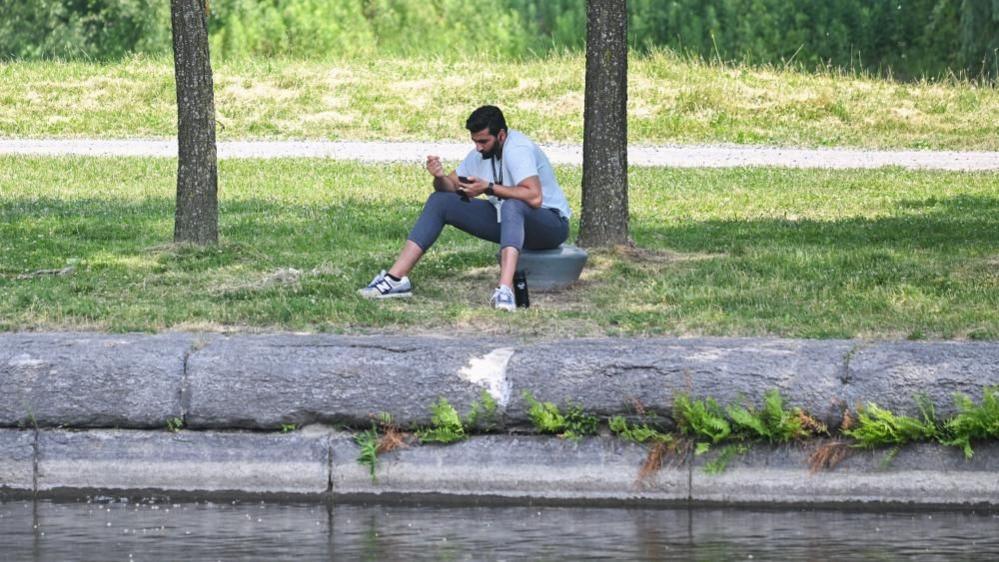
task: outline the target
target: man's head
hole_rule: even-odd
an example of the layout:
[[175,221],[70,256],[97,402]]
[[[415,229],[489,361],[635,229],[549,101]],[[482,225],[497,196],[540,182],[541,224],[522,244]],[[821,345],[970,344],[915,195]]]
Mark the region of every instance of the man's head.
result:
[[472,141],[476,144],[476,149],[485,160],[501,154],[502,145],[507,135],[507,126],[503,113],[498,107],[487,105],[478,108],[472,112],[466,122],[466,128],[470,132]]

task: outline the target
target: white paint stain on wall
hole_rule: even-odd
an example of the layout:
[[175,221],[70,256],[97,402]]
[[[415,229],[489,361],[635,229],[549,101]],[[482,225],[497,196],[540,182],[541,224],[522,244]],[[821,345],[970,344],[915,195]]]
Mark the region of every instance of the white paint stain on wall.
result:
[[501,408],[506,408],[509,402],[511,390],[510,385],[506,377],[506,370],[510,359],[516,351],[512,348],[499,348],[481,357],[474,357],[470,359],[468,365],[462,368],[458,375],[463,379],[485,388]]

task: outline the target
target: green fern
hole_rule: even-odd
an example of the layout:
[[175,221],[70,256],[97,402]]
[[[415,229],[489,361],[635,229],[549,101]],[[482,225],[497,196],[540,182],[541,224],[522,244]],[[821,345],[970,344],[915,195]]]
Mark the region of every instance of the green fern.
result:
[[553,402],[546,402],[542,403],[536,400],[530,391],[524,391],[523,398],[529,405],[528,415],[537,431],[544,433],[558,434],[564,438],[577,441],[586,435],[596,434],[599,421],[597,417],[586,413],[581,405],[569,404],[566,414],[562,414],[559,408]]
[[726,410],[736,429],[750,432],[753,436],[771,439],[771,433],[770,429],[764,422],[761,416],[756,412],[741,406],[729,405]]
[[468,420],[466,426],[470,428],[474,427],[485,431],[489,431],[495,428],[496,424],[497,408],[497,402],[488,391],[483,390],[480,398],[472,403],[471,408],[467,417]]
[[355,442],[360,448],[360,453],[357,460],[360,464],[368,466],[372,482],[376,482],[377,451],[380,438],[376,424],[372,421],[372,427],[368,430],[360,433],[355,436]]
[[715,444],[727,438],[731,433],[731,426],[726,419],[722,409],[714,399],[710,398],[703,400],[692,401],[686,394],[677,394],[674,400],[674,414],[677,425],[684,434],[699,438],[705,438]]
[[565,415],[566,425],[565,431],[562,433],[562,437],[575,441],[579,441],[583,436],[594,435],[597,433],[599,422],[597,417],[586,413],[580,404],[569,404]]
[[731,444],[722,448],[714,459],[705,464],[705,473],[712,475],[716,475],[725,471],[732,460],[738,455],[744,454],[748,451],[748,447],[743,444]]
[[184,420],[178,417],[174,417],[168,419],[166,423],[166,427],[169,432],[175,433],[180,431],[184,426]]
[[621,416],[614,416],[609,421],[610,430],[616,435],[623,440],[641,444],[650,441],[660,443],[669,443],[674,440],[672,435],[658,431],[647,424],[635,425],[629,424],[625,418]]
[[774,443],[784,443],[809,436],[810,432],[804,427],[801,410],[797,408],[790,410],[785,409],[783,399],[778,389],[772,389],[765,394],[762,411],[758,412],[742,406],[732,405],[728,406],[727,412],[735,427],[753,438],[762,438]]
[[431,409],[432,413],[431,423],[432,427],[419,430],[415,433],[422,443],[430,442],[450,443],[464,439],[468,436],[459,414],[451,404],[441,396]]
[[866,407],[858,409],[858,417],[856,425],[853,429],[845,430],[844,434],[855,439],[860,447],[871,448],[882,446],[899,446],[912,442],[933,440],[937,438],[939,434],[931,405],[927,406],[929,401],[917,399],[923,416],[923,420],[905,416],[898,416],[888,410],[882,408],[873,403],[869,403]]
[[530,391],[524,391],[523,398],[529,405],[528,415],[532,422],[536,430],[542,433],[559,433],[565,430],[567,423],[565,417],[560,412],[557,406],[551,402],[538,402]]
[[971,443],[972,440],[989,439],[999,438],[999,387],[986,387],[983,391],[981,405],[977,405],[967,396],[963,394],[955,394],[954,399],[958,412],[956,416],[947,421],[944,427],[947,437],[941,441],[946,445],[961,447],[966,458],[971,459],[974,453]]

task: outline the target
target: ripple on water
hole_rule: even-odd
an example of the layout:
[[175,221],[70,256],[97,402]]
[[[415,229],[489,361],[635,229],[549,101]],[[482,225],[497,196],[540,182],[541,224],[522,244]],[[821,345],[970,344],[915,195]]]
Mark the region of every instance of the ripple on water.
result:
[[367,559],[384,560],[409,559],[494,560],[532,559],[567,560],[620,558],[627,559],[801,559],[820,560],[917,558],[923,560],[986,558],[999,554],[998,516],[963,512],[911,513],[792,510],[575,508],[553,507],[467,507],[376,505],[337,505],[330,511],[316,504],[213,502],[170,503],[126,502],[102,497],[100,502],[0,502],[0,538],[4,560],[184,560]]

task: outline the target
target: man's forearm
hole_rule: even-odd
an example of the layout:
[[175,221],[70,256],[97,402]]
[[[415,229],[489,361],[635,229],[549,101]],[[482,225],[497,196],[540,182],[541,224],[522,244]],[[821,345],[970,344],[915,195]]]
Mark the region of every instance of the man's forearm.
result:
[[494,184],[493,189],[496,196],[502,199],[517,199],[523,201],[532,207],[536,208],[540,206],[542,202],[542,195],[540,186],[533,188],[521,185],[513,186],[506,186]]
[[450,179],[446,176],[439,177],[434,177],[433,184],[435,191],[439,191],[454,192],[455,188],[451,183]]

